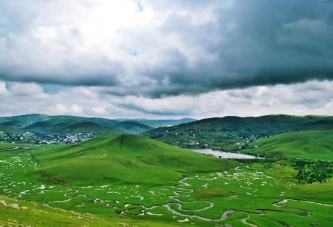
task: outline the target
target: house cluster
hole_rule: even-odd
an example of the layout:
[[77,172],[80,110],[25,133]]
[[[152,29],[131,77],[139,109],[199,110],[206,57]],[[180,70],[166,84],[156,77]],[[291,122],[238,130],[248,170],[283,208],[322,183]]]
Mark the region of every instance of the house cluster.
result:
[[220,150],[233,152],[241,150],[248,148],[250,142],[253,142],[261,138],[267,137],[267,135],[261,134],[257,135],[249,131],[244,130],[243,128],[231,126],[227,127],[208,127],[207,129],[207,124],[200,124],[196,125],[192,125],[188,128],[183,128],[179,129],[178,127],[166,128],[160,128],[145,134],[152,139],[157,139],[172,145],[178,146],[183,148],[194,149],[204,149],[209,148],[215,150]]
[[73,134],[64,134],[56,133],[58,134],[37,133],[33,133],[27,132],[23,134],[12,134],[6,133],[1,136],[0,135],[0,140],[4,141],[15,142],[26,142],[38,144],[51,144],[60,143],[75,144],[82,141],[95,137],[96,133],[94,132],[79,133]]

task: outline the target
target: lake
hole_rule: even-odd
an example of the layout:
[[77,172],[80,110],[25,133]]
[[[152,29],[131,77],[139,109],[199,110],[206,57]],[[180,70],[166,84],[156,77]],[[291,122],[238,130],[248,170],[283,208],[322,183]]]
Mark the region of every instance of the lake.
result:
[[219,151],[215,151],[211,149],[190,149],[188,150],[200,153],[208,154],[216,156],[221,158],[228,159],[256,159],[257,157],[250,155],[245,154],[233,153]]

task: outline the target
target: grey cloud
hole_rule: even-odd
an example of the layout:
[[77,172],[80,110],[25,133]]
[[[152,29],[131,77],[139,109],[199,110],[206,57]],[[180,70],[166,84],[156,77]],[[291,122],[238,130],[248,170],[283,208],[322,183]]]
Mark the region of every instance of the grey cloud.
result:
[[168,109],[162,109],[150,108],[146,108],[139,104],[139,103],[137,104],[118,104],[118,107],[123,109],[139,111],[139,112],[144,114],[145,115],[153,115],[160,116],[158,115],[165,116],[165,115],[172,116],[177,116],[182,115],[184,116],[189,115],[191,114],[191,110],[177,109],[178,108]]
[[[138,13],[145,13],[147,3],[159,14],[167,15],[165,20],[157,27],[142,27],[126,31],[123,35],[124,41],[121,48],[137,54],[136,61],[114,57],[105,49],[105,53],[96,51],[84,53],[80,48],[83,44],[80,27],[59,28],[63,39],[55,41],[51,47],[45,47],[43,42],[32,36],[33,32],[39,25],[47,24],[58,28],[60,22],[40,15],[41,7],[48,4],[35,0],[35,7],[25,3],[11,3],[7,1],[0,3],[3,13],[0,17],[1,25],[0,38],[5,40],[0,48],[0,79],[11,81],[35,82],[44,84],[106,86],[103,92],[121,96],[130,95],[141,95],[153,97],[174,96],[181,94],[193,95],[213,91],[262,85],[289,84],[303,82],[310,80],[333,80],[333,22],[333,2],[325,0],[314,0],[292,1],[287,0],[273,1],[261,0],[245,1],[241,0],[227,1],[169,1],[153,0],[139,3],[143,10]],[[212,8],[211,14],[203,12],[208,8]],[[206,14],[214,19],[204,20]],[[48,22],[40,22],[44,17]],[[52,12],[50,5],[47,9]],[[50,17],[57,15],[52,13]],[[202,21],[198,20],[202,16]]]
[[[174,56],[174,61],[164,62],[164,70],[156,66],[152,68],[150,74],[152,78],[160,73],[168,76],[171,87],[179,87],[179,91],[173,90],[173,94],[182,93],[201,93],[219,89],[243,88],[260,85],[289,84],[316,79],[320,80],[333,79],[333,46],[331,42],[333,35],[332,11],[333,3],[328,1],[299,1],[295,2],[285,1],[271,2],[260,0],[254,1],[235,1],[234,6],[230,9],[221,8],[216,10],[219,15],[218,22],[200,25],[191,23],[190,15],[171,14],[160,28],[166,36],[170,35],[177,36],[185,47],[204,50],[193,57],[180,50],[178,56]],[[160,87],[162,93],[167,88]],[[207,61],[207,57],[215,56]],[[191,56],[194,60],[190,61]],[[170,71],[171,67],[175,70]]]

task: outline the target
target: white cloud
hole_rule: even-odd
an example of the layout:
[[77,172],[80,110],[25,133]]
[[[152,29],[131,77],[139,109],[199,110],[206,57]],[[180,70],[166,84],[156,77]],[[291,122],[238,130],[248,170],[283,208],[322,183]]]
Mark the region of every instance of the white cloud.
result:
[[0,81],[0,94],[3,98],[8,92],[6,86],[6,84],[2,81]]
[[[177,118],[186,117],[201,118],[232,115],[243,116],[257,116],[275,113],[304,115],[309,114],[321,114],[332,115],[333,111],[333,93],[330,91],[333,86],[333,82],[327,81],[308,81],[310,82],[291,85],[261,86],[242,89],[237,89],[222,91],[215,91],[200,95],[194,96],[175,96],[152,99],[148,97],[131,95],[124,97],[116,96],[99,92],[99,88],[73,87],[63,87],[56,93],[45,93],[44,89],[39,88],[32,92],[28,93],[28,88],[38,88],[38,86],[30,84],[24,86],[20,83],[11,83],[11,87],[16,89],[6,89],[7,85],[3,82],[0,82],[0,95],[1,99],[0,110],[0,115],[14,115],[30,113],[41,113],[53,115],[68,115],[91,116],[114,118],[121,118],[125,117],[134,118]],[[22,88],[22,93],[18,93],[18,88]]]
[[50,109],[53,113],[62,115],[68,112],[68,109],[67,108],[64,104],[58,103],[56,104],[55,105],[55,106],[50,108]]
[[83,111],[83,107],[76,105],[78,104],[73,104],[70,109],[69,112],[69,114],[74,115],[82,115]]
[[37,95],[43,93],[43,88],[39,85],[35,83],[9,83],[9,92],[16,96],[23,96],[27,97]]

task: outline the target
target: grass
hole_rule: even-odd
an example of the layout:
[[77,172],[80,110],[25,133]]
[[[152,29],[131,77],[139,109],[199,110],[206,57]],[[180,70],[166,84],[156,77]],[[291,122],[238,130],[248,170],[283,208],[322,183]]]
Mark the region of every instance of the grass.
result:
[[[102,222],[99,226],[113,226],[123,222],[129,226],[227,226],[249,226],[246,222],[259,226],[310,226],[314,223],[318,226],[327,226],[331,222],[333,186],[332,179],[325,183],[319,183],[300,185],[290,176],[295,172],[281,160],[250,160],[237,164],[233,161],[226,161],[186,151],[140,137],[127,136],[100,137],[74,146],[56,145],[49,147],[31,145],[31,150],[20,150],[13,152],[0,152],[0,193],[6,195],[5,200],[16,198],[12,203],[18,203],[28,207],[36,202],[37,209],[48,212],[52,215],[53,210],[44,210],[43,203],[53,207],[73,211],[78,214],[91,213]],[[32,213],[28,213],[25,221],[24,216],[16,219],[14,210],[2,211],[9,208],[0,206],[0,213],[6,213],[0,225],[8,225],[8,219],[37,226],[40,219],[34,219]],[[89,225],[89,218],[76,222],[77,216],[68,215],[61,220],[74,220],[73,226]],[[44,221],[45,226],[67,226],[63,222],[56,224]],[[224,216],[230,209],[235,212]],[[38,175],[35,171],[41,171],[44,175]],[[23,213],[32,209],[18,210]],[[164,175],[169,174],[170,178],[164,179]],[[285,199],[290,199],[284,203],[279,203]],[[307,216],[307,211],[311,212],[311,216]],[[54,217],[62,218],[54,213]]]
[[17,200],[4,196],[0,196],[0,214],[1,212],[0,225],[3,226],[118,226],[114,222],[113,224],[106,220],[93,215],[68,211],[61,209],[53,208],[46,205],[42,205],[34,202],[22,201]]
[[211,189],[206,189],[200,190],[195,193],[194,197],[199,198],[216,197],[222,197],[229,196],[230,194],[230,192],[221,188],[209,188]]
[[253,117],[247,117],[243,118],[237,117],[229,117],[204,119],[186,124],[183,124],[171,127],[158,128],[142,133],[144,135],[166,143],[173,144],[181,147],[192,148],[208,148],[225,151],[236,152],[245,147],[248,143],[248,141],[252,141],[271,136],[292,131],[317,130],[331,130],[333,125],[333,118],[328,116],[304,116],[304,117],[288,115],[267,115],[269,116]]
[[117,217],[109,218],[108,220],[88,213],[83,213],[65,210],[64,209],[51,207],[46,204],[40,204],[35,202],[19,200],[0,195],[0,211],[1,215],[0,222],[0,226],[89,226],[104,227],[119,226],[136,227],[134,226],[151,227],[157,226],[166,227],[180,226],[161,222],[157,223],[152,221],[140,221],[124,217],[121,218]]
[[162,185],[166,183],[176,183],[183,175],[193,171],[198,172],[222,171],[236,166],[235,161],[223,160],[195,153],[168,145],[145,138],[131,135],[120,135],[122,136],[101,137],[84,142],[77,145],[59,149],[54,149],[47,152],[43,151],[33,156],[41,165],[40,172],[47,176],[52,176],[69,184],[79,184],[83,182],[92,184],[113,182],[132,184],[143,184]]
[[302,158],[322,160],[333,160],[333,142],[332,138],[333,132],[332,130],[327,130],[323,131],[314,131],[294,132],[281,134],[273,136],[269,138],[259,140],[255,142],[249,144],[250,148],[242,151],[250,152],[250,153],[262,155],[270,157],[287,158]]

